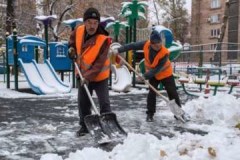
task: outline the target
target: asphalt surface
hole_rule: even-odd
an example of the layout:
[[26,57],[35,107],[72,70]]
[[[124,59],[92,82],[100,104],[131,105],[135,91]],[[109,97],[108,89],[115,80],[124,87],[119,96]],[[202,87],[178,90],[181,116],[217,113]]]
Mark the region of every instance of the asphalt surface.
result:
[[[0,98],[0,160],[24,159],[29,160],[34,159],[40,159],[41,155],[48,153],[55,153],[60,155],[64,158],[68,157],[69,153],[82,149],[85,147],[99,147],[107,151],[111,151],[112,149],[117,143],[100,146],[94,142],[92,137],[88,135],[79,138],[75,136],[75,132],[79,129],[78,120],[78,114],[76,97],[72,97],[66,96],[67,97],[55,98],[28,98],[6,99]],[[136,95],[126,94],[128,95],[111,96],[110,98],[112,109],[116,114],[119,122],[126,132],[141,133],[145,133],[147,132],[155,135],[160,139],[162,135],[171,137],[175,135],[176,132],[190,132],[196,134],[205,134],[204,132],[173,126],[176,122],[173,117],[161,116],[156,114],[154,122],[150,123],[145,122],[146,100],[146,94],[140,94]],[[157,112],[161,112],[161,110],[168,110],[167,106],[157,106]],[[190,97],[180,97],[184,101]],[[161,98],[157,98],[157,103],[161,103]]]

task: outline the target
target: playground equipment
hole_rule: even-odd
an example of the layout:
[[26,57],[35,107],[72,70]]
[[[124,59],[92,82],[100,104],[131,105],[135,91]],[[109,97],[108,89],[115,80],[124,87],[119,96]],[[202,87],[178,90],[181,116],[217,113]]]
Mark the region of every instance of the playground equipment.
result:
[[25,75],[30,86],[35,93],[40,94],[45,94],[62,93],[66,93],[70,92],[71,88],[69,85],[65,84],[60,80],[56,74],[56,73],[48,60],[45,60],[45,63],[41,64],[37,64],[35,60],[31,60],[33,61],[29,63],[24,63],[20,57],[19,60],[18,60],[23,71]]
[[1,48],[0,49],[0,74],[4,74],[4,82],[5,80],[6,67],[5,64],[5,51],[6,53],[5,49]]
[[[121,66],[119,63],[120,63],[120,58],[119,60],[118,56],[111,54],[111,50],[110,52],[111,56],[111,61],[112,65],[111,66],[111,70],[114,75],[112,78],[113,79],[111,84],[112,86],[112,90],[119,92],[128,92],[130,89],[132,81],[131,75],[127,67],[124,65]],[[111,48],[118,47],[118,43],[112,43],[111,46]],[[122,54],[121,56],[125,58],[126,58],[126,54]]]
[[[137,34],[136,36],[137,24],[137,20],[141,19],[139,18],[146,19],[145,14],[146,9],[144,8],[148,6],[148,2],[146,1],[131,0],[133,1],[131,2],[123,2],[120,16],[121,15],[126,18],[127,18],[128,23],[129,27],[126,27],[126,43],[132,42],[136,42]],[[133,73],[133,79],[132,84],[134,88],[136,79],[135,81],[136,76],[134,71]],[[133,60],[132,62],[134,67],[135,65],[135,58],[133,55]],[[127,52],[127,56],[128,58],[128,54]],[[129,61],[128,59],[127,61]]]
[[[39,56],[38,49],[40,47],[46,50],[46,42],[41,39],[35,36],[29,35],[22,37],[17,37],[16,34],[7,37],[7,67],[14,64],[15,84],[15,89],[18,90],[18,66],[20,65],[21,68],[26,77],[27,80],[31,88],[35,93],[40,94],[64,93],[70,92],[71,88],[70,85],[65,84],[59,79],[50,62],[45,59],[45,54],[48,52],[44,52],[44,55],[42,56],[45,60],[43,64],[37,64]],[[55,44],[55,49],[57,55],[57,50],[59,46],[63,52],[64,45]],[[66,55],[68,53],[61,52],[61,58],[67,58]],[[56,55],[52,55],[52,62],[54,62],[54,56],[57,57]],[[8,79],[9,88],[10,86],[9,77]],[[9,76],[9,72],[6,74]],[[16,57],[17,59],[19,61],[16,61]]]
[[112,65],[111,66],[111,70],[115,76],[114,77],[112,84],[112,90],[120,92],[126,92],[130,91],[130,89],[132,81],[130,73],[128,69],[125,65],[123,65],[119,67],[118,67],[114,64]]
[[118,42],[118,38],[120,34],[120,30],[127,27],[128,25],[126,23],[118,21],[117,19],[115,22],[111,22],[106,25],[106,29],[110,28],[114,28],[113,29],[114,38],[115,42]]
[[45,36],[46,48],[44,56],[46,56],[43,58],[48,59],[49,54],[48,51],[48,27],[51,22],[52,21],[58,18],[57,17],[56,15],[44,16],[44,15],[42,16],[36,16],[35,19],[40,22],[44,25],[44,32]]
[[53,67],[56,71],[67,71],[71,70],[71,61],[68,57],[68,46],[67,42],[51,42],[49,43],[50,57],[50,61]]
[[[200,78],[196,77],[192,78],[181,77],[177,80],[179,81],[183,90],[187,95],[197,97],[202,96],[206,97],[210,96],[214,96],[219,92],[224,92],[230,94],[232,94],[235,87],[236,88],[240,83],[240,81],[236,79],[229,79],[226,77],[223,79],[217,79],[219,80],[211,79],[210,80],[206,77]],[[197,87],[192,86],[196,83]],[[189,87],[190,86],[192,87]]]

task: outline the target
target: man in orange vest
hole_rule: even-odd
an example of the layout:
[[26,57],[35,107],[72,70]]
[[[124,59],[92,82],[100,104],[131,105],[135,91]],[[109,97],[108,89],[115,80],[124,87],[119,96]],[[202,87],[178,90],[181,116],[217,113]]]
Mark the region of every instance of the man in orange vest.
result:
[[[124,45],[119,48],[113,50],[114,55],[115,54],[122,53],[131,50],[143,50],[145,60],[145,64],[146,72],[143,76],[144,79],[149,80],[149,82],[153,87],[157,88],[161,81],[167,92],[168,96],[170,100],[175,99],[176,104],[177,103],[179,107],[181,107],[181,103],[179,97],[173,75],[173,71],[170,60],[169,59],[169,51],[162,44],[161,36],[159,32],[155,30],[153,30],[150,36],[150,40],[143,41],[127,44]],[[149,87],[149,92],[147,98],[147,112],[146,110],[147,116],[146,121],[148,122],[152,122],[153,120],[154,113],[156,112],[156,93],[150,88]],[[186,121],[186,117],[182,117],[185,119]],[[177,119],[176,115],[174,117]]]
[[93,8],[88,8],[84,13],[83,18],[84,24],[77,27],[72,33],[70,37],[69,44],[69,57],[77,62],[83,76],[83,79],[78,86],[78,103],[79,115],[80,119],[79,123],[81,127],[77,132],[77,136],[82,136],[88,133],[88,131],[84,122],[84,117],[91,114],[91,104],[86,92],[82,84],[87,84],[91,95],[94,89],[97,95],[100,107],[100,113],[111,112],[109,96],[108,84],[108,80],[110,73],[110,60],[108,57],[108,52],[111,41],[110,37],[108,37],[108,33],[100,24],[100,14],[97,9]]

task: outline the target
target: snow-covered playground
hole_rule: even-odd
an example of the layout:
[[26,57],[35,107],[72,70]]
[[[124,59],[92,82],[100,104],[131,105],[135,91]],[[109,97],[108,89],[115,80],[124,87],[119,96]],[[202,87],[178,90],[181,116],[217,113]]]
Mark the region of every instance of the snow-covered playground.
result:
[[[188,96],[183,92],[179,91],[183,103],[183,108],[191,117],[193,121],[183,124],[175,120],[166,103],[162,101],[160,97],[157,100],[157,112],[155,116],[155,121],[151,123],[145,121],[145,113],[147,89],[131,88],[129,93],[121,93],[110,91],[110,97],[112,108],[116,114],[119,122],[128,134],[122,143],[116,143],[100,146],[95,143],[90,135],[78,138],[74,135],[78,127],[77,94],[77,89],[72,89],[70,93],[62,94],[42,95],[38,95],[31,93],[18,92],[11,89],[6,89],[6,84],[1,81],[0,86],[0,159],[8,160],[19,159],[30,160],[34,159],[47,160],[138,160],[158,160],[162,159],[167,160],[174,160],[178,159],[185,160],[211,159],[220,160],[239,160],[240,134],[239,126],[240,120],[240,99],[225,93],[220,93],[215,96],[211,96],[207,98],[201,97],[195,98]],[[27,87],[27,82],[20,82]]]

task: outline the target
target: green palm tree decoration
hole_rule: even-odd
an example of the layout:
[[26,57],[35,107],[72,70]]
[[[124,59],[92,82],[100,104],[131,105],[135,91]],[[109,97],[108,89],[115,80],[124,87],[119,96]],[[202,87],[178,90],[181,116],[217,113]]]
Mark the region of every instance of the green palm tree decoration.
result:
[[[136,42],[136,24],[137,20],[141,18],[146,19],[145,14],[144,16],[145,11],[145,7],[148,6],[148,2],[146,1],[142,1],[138,2],[138,0],[132,0],[132,2],[122,2],[122,6],[121,13],[120,15],[125,16],[123,17],[128,18],[128,22],[130,27],[129,30],[130,42],[132,39],[132,27],[130,26],[133,26],[133,42]],[[135,87],[135,73],[133,73],[133,87]],[[133,56],[133,66],[135,66],[135,56]]]
[[144,1],[142,1],[138,2],[138,0],[134,0],[131,2],[122,2],[122,7],[121,14],[125,15],[125,17],[131,16],[132,19],[139,19],[139,17],[141,17],[146,18],[144,14],[146,10],[145,11],[145,6],[148,6],[148,2]]
[[131,2],[122,2],[122,7],[120,15],[128,19],[128,23],[130,27],[130,41],[132,38],[131,33],[132,31],[131,26],[133,26],[133,32],[134,30],[133,38],[134,43],[136,40],[136,21],[141,18],[146,19],[145,15],[144,14],[146,10],[145,9],[146,6],[148,6],[148,2],[146,1],[142,1],[138,2],[138,0],[134,0]]
[[107,24],[106,29],[113,28],[114,35],[116,43],[117,41],[118,43],[118,39],[120,32],[120,30],[123,28],[125,28],[129,25],[124,22],[119,22],[117,19],[115,22],[111,22]]

